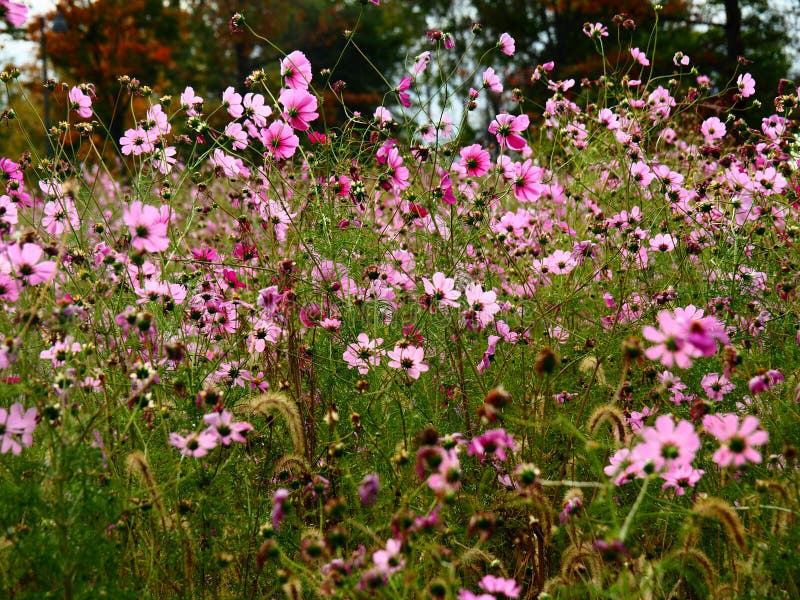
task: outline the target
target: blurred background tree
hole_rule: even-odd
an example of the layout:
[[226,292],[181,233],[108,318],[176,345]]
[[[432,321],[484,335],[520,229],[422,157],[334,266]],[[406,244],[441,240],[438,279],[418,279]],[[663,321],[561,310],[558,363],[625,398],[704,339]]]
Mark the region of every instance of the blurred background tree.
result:
[[[116,84],[117,77],[125,73],[154,88],[157,94],[178,94],[189,84],[212,106],[229,84],[244,92],[244,81],[255,69],[264,69],[273,84],[279,79],[278,62],[284,52],[301,49],[313,64],[317,89],[324,87],[320,71],[330,69],[330,82],[343,81],[344,102],[353,109],[370,113],[399,79],[403,61],[431,46],[424,33],[431,28],[450,32],[456,40],[457,50],[442,58],[455,64],[457,53],[471,37],[472,23],[481,23],[483,30],[475,42],[481,51],[492,48],[503,31],[515,37],[517,51],[507,88],[519,87],[535,101],[525,109],[535,111],[536,97],[528,82],[534,65],[555,60],[554,78],[595,78],[602,73],[602,63],[591,41],[581,33],[584,23],[600,22],[608,26],[612,36],[603,40],[608,62],[630,61],[629,48],[637,46],[649,53],[655,73],[672,73],[672,54],[679,50],[690,56],[700,72],[710,74],[720,87],[729,81],[736,68],[749,71],[756,79],[763,114],[771,112],[771,101],[781,77],[786,77],[792,68],[790,16],[800,12],[798,0],[783,0],[781,6],[767,0],[662,0],[657,34],[652,33],[656,15],[651,0],[383,0],[379,8],[364,0],[264,0],[256,3],[239,0],[60,0],[59,6],[69,27],[64,33],[46,33],[50,63],[56,70],[52,77],[72,83],[91,82],[97,85],[96,111],[118,140],[126,124],[127,90]],[[249,26],[270,44],[247,32],[235,34],[228,29],[231,16],[237,12],[243,13]],[[343,117],[329,89],[325,99],[326,117],[331,123]],[[32,18],[27,33],[38,42],[39,24]],[[499,66],[497,54],[487,56],[484,66]],[[487,110],[499,110],[501,102],[495,97]],[[737,56],[744,56],[753,63],[737,66]],[[354,44],[348,42],[345,30],[355,30]],[[613,15],[624,15],[618,22],[614,28]],[[56,11],[44,17],[52,22]]]

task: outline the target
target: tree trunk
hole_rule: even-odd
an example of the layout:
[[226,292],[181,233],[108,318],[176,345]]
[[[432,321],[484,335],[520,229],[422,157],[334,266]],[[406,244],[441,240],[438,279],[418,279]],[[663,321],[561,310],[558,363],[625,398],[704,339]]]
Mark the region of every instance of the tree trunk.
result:
[[740,6],[738,0],[724,0],[726,17],[725,31],[727,47],[727,55],[729,67],[733,70],[739,56],[744,56],[744,47],[742,39],[742,15]]

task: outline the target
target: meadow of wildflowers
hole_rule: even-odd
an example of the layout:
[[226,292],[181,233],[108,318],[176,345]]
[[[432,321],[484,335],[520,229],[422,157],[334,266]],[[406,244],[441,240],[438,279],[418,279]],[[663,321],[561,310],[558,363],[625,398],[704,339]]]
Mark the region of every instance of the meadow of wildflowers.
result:
[[[532,81],[548,93],[542,106],[507,88],[516,42],[505,33],[472,72],[444,69],[441,57],[472,53],[438,31],[369,115],[348,110],[342,123],[326,124],[323,101],[336,97],[336,84],[297,48],[216,98],[202,98],[190,86],[168,92],[124,76],[135,119],[120,139],[109,140],[91,108],[97,82],[64,83],[68,99],[51,134],[55,154],[0,157],[0,588],[8,598],[438,598],[496,600],[511,598],[790,598],[800,596],[800,534],[797,529],[800,384],[800,146],[796,137],[799,89],[785,84],[769,117],[751,123],[749,99],[758,84],[742,67],[734,80],[713,82],[679,51],[671,74],[653,73],[648,49],[621,46],[627,58],[612,65],[605,57],[611,27],[597,22],[582,28],[608,66],[604,76],[579,82],[550,79],[554,64],[536,65]],[[238,13],[231,28],[256,36]],[[9,20],[21,17],[15,3],[2,0]],[[4,86],[17,86],[17,70],[2,72]],[[504,107],[484,121],[482,106]]]

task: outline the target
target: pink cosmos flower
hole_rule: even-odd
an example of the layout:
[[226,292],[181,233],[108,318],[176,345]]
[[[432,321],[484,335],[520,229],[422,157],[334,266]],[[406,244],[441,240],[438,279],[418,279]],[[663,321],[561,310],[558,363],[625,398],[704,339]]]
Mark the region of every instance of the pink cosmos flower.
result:
[[633,448],[632,453],[635,460],[652,463],[656,471],[674,468],[681,465],[688,465],[694,460],[695,454],[702,444],[691,422],[681,419],[676,425],[672,415],[661,415],[655,420],[654,427],[646,427],[641,430],[642,443]]
[[275,159],[280,160],[288,159],[293,156],[299,144],[299,139],[293,132],[292,128],[287,124],[281,121],[274,121],[268,128],[262,131],[262,142],[269,152]]
[[727,376],[716,373],[708,373],[701,379],[701,386],[710,400],[718,402],[723,400],[725,394],[729,393],[735,389],[736,385],[731,382]]
[[237,93],[233,87],[229,86],[225,90],[222,95],[222,106],[227,110],[228,114],[234,118],[239,118],[243,115],[242,94]]
[[498,45],[503,53],[508,56],[513,56],[515,52],[515,42],[514,38],[507,33],[502,33],[499,39]]
[[664,253],[673,251],[675,247],[675,238],[670,234],[663,234],[659,233],[649,240],[649,245],[651,250]]
[[424,349],[420,347],[411,345],[405,346],[399,344],[386,354],[390,360],[388,364],[389,368],[403,369],[410,378],[414,379],[418,379],[420,374],[429,370],[429,366],[423,362],[424,356]]
[[777,384],[785,381],[785,377],[777,370],[772,369],[759,374],[750,379],[748,383],[748,388],[752,394],[759,394],[767,391]]
[[18,210],[16,202],[8,195],[0,195],[0,223],[8,225],[15,225],[18,221]]
[[210,434],[215,437],[217,441],[225,446],[229,446],[233,442],[244,443],[247,441],[243,433],[250,431],[254,428],[247,422],[232,422],[233,414],[229,411],[223,410],[220,412],[215,412],[204,415],[203,420],[209,426],[204,432]]
[[694,488],[696,484],[701,478],[705,471],[701,469],[694,469],[691,465],[681,464],[661,474],[661,478],[666,482],[662,486],[662,490],[673,488],[677,496],[683,496],[688,488]]
[[389,110],[382,106],[378,106],[374,112],[373,117],[380,125],[387,122],[392,122],[393,118]]
[[40,261],[44,253],[43,249],[39,245],[32,243],[26,243],[21,246],[17,244],[8,245],[5,250],[10,267],[10,273],[23,280],[30,285],[37,285],[51,280],[55,274],[57,264],[53,261]]
[[739,74],[737,81],[737,87],[742,98],[747,98],[755,94],[755,80],[750,73]]
[[223,132],[231,141],[232,148],[235,150],[241,150],[246,148],[248,144],[248,135],[240,123],[236,122],[232,122],[227,124]]
[[529,158],[522,162],[516,162],[511,165],[511,179],[515,198],[521,202],[533,202],[540,198],[547,187],[542,182],[542,178],[544,173],[544,169],[533,164]]
[[190,457],[199,458],[205,456],[208,452],[216,447],[218,438],[213,434],[207,431],[197,433],[192,433],[186,436],[173,432],[169,436],[169,444],[181,450],[181,455]]
[[447,278],[442,272],[436,272],[430,280],[423,277],[422,280],[425,292],[442,306],[459,307],[457,300],[461,297],[461,292],[455,289],[455,281],[451,278]]
[[483,86],[484,88],[488,88],[497,93],[501,93],[503,90],[503,86],[498,75],[497,75],[492,67],[488,67],[484,72],[482,76]]
[[274,530],[279,531],[281,522],[285,519],[285,505],[290,496],[290,490],[283,488],[279,488],[273,495],[273,507],[271,513],[271,522]]
[[169,239],[167,234],[168,222],[164,220],[160,210],[152,205],[145,205],[140,201],[134,201],[123,212],[123,222],[128,226],[131,236],[131,244],[135,249],[147,252],[164,252],[169,246]]
[[360,333],[357,338],[357,342],[348,345],[343,355],[343,359],[347,362],[350,369],[357,368],[360,374],[368,374],[370,366],[376,366],[380,364],[380,358],[385,352],[378,347],[383,343],[383,338],[377,338],[371,341],[366,333]]
[[32,407],[25,410],[21,403],[14,403],[8,411],[4,408],[0,408],[0,453],[6,453],[10,451],[15,455],[19,455],[24,447],[30,447],[33,443],[33,432],[36,427],[37,409]]
[[413,81],[411,77],[404,77],[395,89],[395,91],[398,95],[399,100],[402,105],[407,108],[411,107],[410,96],[406,91],[410,88]]
[[725,124],[717,117],[711,117],[705,120],[704,120],[701,126],[701,131],[704,136],[706,143],[712,144],[716,140],[725,136],[727,130]]
[[91,103],[92,105],[91,97],[85,94],[81,88],[76,86],[71,88],[68,95],[71,109],[76,111],[81,118],[88,118],[92,116]]
[[[441,175],[440,184],[441,199],[444,203],[449,205],[453,205],[457,203],[457,199],[453,191],[452,180],[451,174],[449,172],[445,172]],[[439,229],[440,233],[443,229]]]
[[631,55],[640,65],[645,66],[650,66],[650,61],[646,56],[644,52],[640,51],[641,50],[637,47],[630,50]]
[[441,459],[438,465],[437,472],[431,474],[428,478],[426,482],[429,488],[439,497],[451,496],[460,489],[461,483],[461,469],[456,448],[450,448],[446,450],[439,448],[434,449]]
[[401,570],[405,565],[405,560],[400,553],[402,545],[402,540],[391,538],[386,542],[385,549],[374,552],[372,556],[373,563],[375,564],[376,570],[379,574],[387,576]]
[[380,487],[379,477],[377,473],[370,473],[363,478],[358,488],[358,492],[361,503],[364,506],[371,506],[375,504]]
[[388,175],[391,179],[391,183],[397,190],[401,191],[408,188],[411,184],[409,180],[409,170],[403,164],[403,159],[398,148],[394,146],[389,151],[386,157],[386,163],[389,169]]
[[588,37],[593,38],[598,37],[608,37],[609,33],[608,28],[601,23],[597,22],[593,24],[591,23],[585,23],[582,30],[584,34]]
[[66,224],[69,224],[72,230],[78,230],[80,223],[78,212],[73,202],[69,196],[65,196],[53,201],[47,202],[44,207],[44,214],[42,218],[42,225],[48,233],[54,236],[59,236],[66,231]]
[[691,305],[684,308],[678,308],[673,312],[661,311],[657,314],[660,330],[648,325],[643,328],[643,335],[647,340],[659,344],[646,350],[645,355],[652,360],[660,360],[665,367],[676,365],[680,368],[688,368],[692,363],[692,358],[701,356],[708,357],[716,354],[718,341],[727,345],[728,338],[723,324],[713,316],[703,317],[703,311]]
[[263,95],[251,93],[246,93],[242,101],[242,115],[251,120],[258,127],[266,127],[267,119],[272,113],[272,109],[265,102]]
[[467,317],[476,319],[482,328],[494,320],[494,317],[501,309],[496,300],[498,295],[492,290],[484,291],[480,283],[466,285],[465,292],[465,297],[469,306],[467,313]]
[[172,146],[158,147],[153,155],[153,167],[165,176],[170,173],[177,160],[176,154],[177,154],[176,148]]
[[[19,285],[15,279],[14,279],[8,274],[0,272],[0,301],[11,303],[16,302],[19,297]],[[0,368],[6,368],[2,366],[2,358],[0,358]]]
[[466,453],[470,456],[478,456],[482,461],[489,457],[495,458],[499,461],[504,461],[507,457],[506,450],[513,452],[517,450],[514,438],[503,429],[493,429],[485,432],[472,440]]
[[199,114],[197,110],[199,108],[201,109],[204,102],[203,98],[196,95],[194,90],[191,86],[187,86],[184,91],[180,96],[181,107],[187,110],[187,114],[190,116],[196,116]]
[[491,575],[486,575],[479,581],[479,587],[485,591],[492,594],[502,594],[507,598],[518,598],[521,591],[520,587],[513,579],[509,579],[498,577]]
[[287,55],[287,57],[280,62],[281,74],[284,78],[285,85],[289,88],[307,90],[312,78],[312,69],[311,64],[304,53],[296,50]]
[[497,115],[488,128],[489,133],[495,135],[498,142],[502,148],[508,147],[517,151],[521,150],[527,145],[524,139],[520,134],[524,133],[528,128],[530,123],[527,115],[514,116],[506,113],[502,113]]
[[620,486],[631,481],[636,478],[644,476],[644,469],[646,461],[634,455],[632,451],[628,448],[622,448],[609,458],[609,464],[604,469],[604,473],[610,477],[616,486]]
[[489,171],[491,163],[491,159],[489,153],[478,144],[473,144],[460,150],[461,159],[460,163],[466,171],[466,174],[471,177],[481,177]]
[[249,177],[251,171],[244,164],[244,162],[239,158],[229,155],[219,148],[216,148],[208,161],[224,176],[230,178],[235,178],[241,176],[245,178]]
[[577,261],[570,251],[556,250],[549,256],[542,260],[542,270],[546,270],[547,274],[569,274],[577,265]]
[[676,67],[679,66],[688,66],[690,62],[690,57],[679,51],[674,54],[673,59],[673,63]]
[[483,373],[490,366],[496,351],[497,343],[502,340],[502,337],[495,335],[489,335],[487,339],[487,347],[480,361],[476,367],[478,373]]
[[28,9],[26,5],[8,0],[0,0],[0,13],[6,21],[15,27],[21,27],[25,22],[28,15]]
[[122,153],[127,156],[132,154],[137,156],[143,153],[151,153],[155,148],[156,135],[154,130],[145,130],[140,127],[135,129],[128,129],[119,141]]
[[706,415],[703,419],[703,426],[707,432],[718,440],[722,444],[711,458],[721,467],[733,466],[740,467],[747,462],[760,463],[762,459],[761,454],[752,447],[767,443],[769,437],[766,431],[758,429],[760,422],[758,418],[751,415],[745,416],[741,422],[735,413]]
[[415,59],[415,64],[413,68],[414,75],[418,75],[426,70],[431,58],[431,54],[430,51],[425,51],[418,55]]
[[310,122],[316,119],[320,115],[316,112],[317,106],[317,98],[305,90],[288,88],[283,90],[279,97],[279,102],[284,108],[281,116],[294,128],[301,131],[307,131],[310,127]]

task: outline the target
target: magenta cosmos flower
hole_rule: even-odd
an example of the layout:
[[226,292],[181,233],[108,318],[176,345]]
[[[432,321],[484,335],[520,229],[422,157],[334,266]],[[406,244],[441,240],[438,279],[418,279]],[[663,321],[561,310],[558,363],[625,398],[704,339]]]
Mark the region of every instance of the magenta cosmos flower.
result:
[[24,280],[30,285],[37,285],[48,281],[53,278],[56,270],[56,263],[53,261],[40,261],[43,255],[43,250],[39,245],[32,243],[26,243],[21,246],[16,244],[10,245],[6,248],[6,252],[8,260],[11,266],[11,273]]
[[19,27],[25,23],[28,15],[28,9],[25,5],[7,0],[0,0],[0,15],[10,24],[15,27]]
[[460,152],[461,159],[460,164],[465,170],[466,174],[471,177],[480,177],[486,174],[489,170],[491,165],[491,161],[489,153],[478,144],[472,144],[472,145],[462,148]]
[[707,415],[703,418],[703,425],[707,432],[718,440],[721,445],[712,458],[721,467],[733,466],[740,467],[747,462],[760,463],[762,459],[761,454],[752,447],[767,443],[769,437],[766,431],[759,429],[760,422],[758,418],[751,415],[745,416],[741,423],[738,416],[732,413]]
[[299,51],[293,51],[284,59],[280,62],[281,70],[281,74],[284,78],[285,85],[289,88],[307,90],[312,78],[312,69],[311,64],[303,52]]
[[502,149],[507,147],[518,151],[523,149],[526,145],[526,141],[520,135],[528,129],[530,122],[527,115],[514,116],[506,113],[502,113],[497,115],[488,128],[489,133],[494,134]]
[[471,456],[478,456],[482,461],[488,456],[494,456],[500,461],[504,461],[507,457],[506,450],[513,452],[517,449],[513,437],[502,428],[489,430],[472,440],[466,453]]
[[407,92],[410,88],[413,81],[411,77],[404,77],[395,89],[395,91],[398,95],[398,98],[400,102],[404,107],[409,108],[411,105],[410,96]]
[[126,208],[123,215],[123,221],[128,226],[131,236],[131,244],[135,249],[148,252],[163,252],[169,247],[169,239],[167,235],[168,222],[163,218],[162,212],[154,206],[144,204],[140,201],[134,201]]
[[284,108],[282,116],[293,128],[302,131],[309,130],[311,121],[317,119],[319,115],[316,111],[317,107],[317,98],[304,89],[293,89],[289,88],[282,91],[279,97],[279,102]]
[[390,360],[387,366],[397,369],[404,369],[409,377],[413,379],[418,379],[421,373],[429,370],[429,366],[423,362],[424,356],[424,350],[420,347],[411,345],[407,346],[396,345],[394,349],[388,352],[387,355]]
[[262,131],[262,142],[269,152],[275,159],[280,160],[287,159],[293,156],[299,144],[299,139],[293,132],[292,128],[287,124],[281,121],[274,121],[268,128]]

